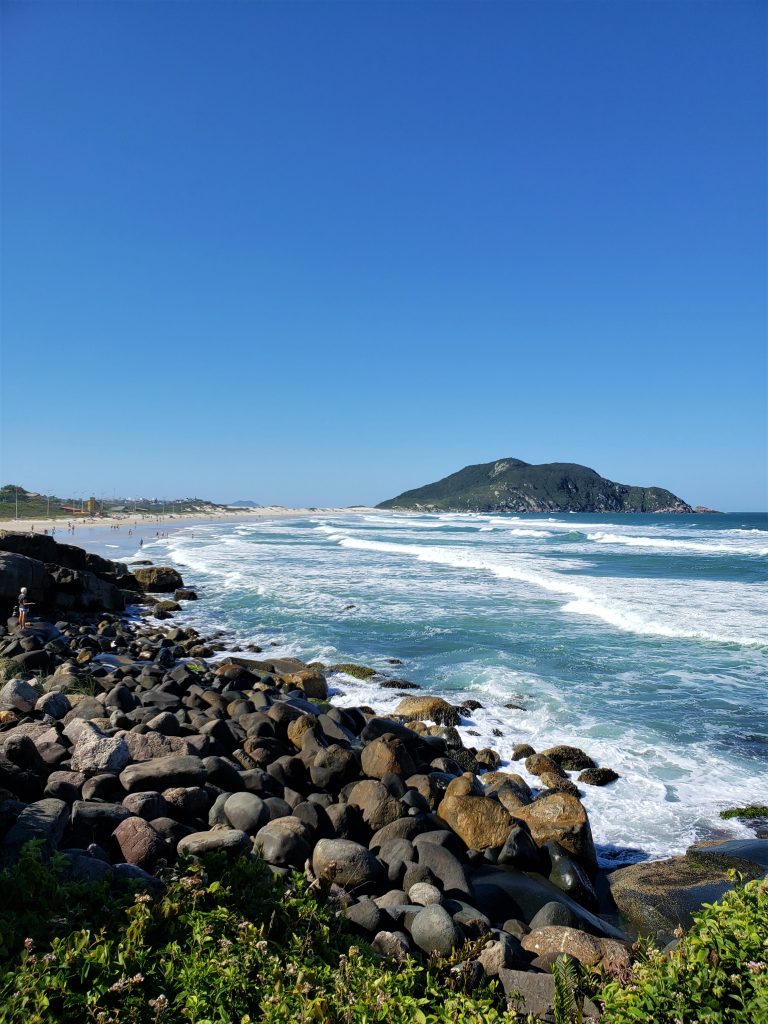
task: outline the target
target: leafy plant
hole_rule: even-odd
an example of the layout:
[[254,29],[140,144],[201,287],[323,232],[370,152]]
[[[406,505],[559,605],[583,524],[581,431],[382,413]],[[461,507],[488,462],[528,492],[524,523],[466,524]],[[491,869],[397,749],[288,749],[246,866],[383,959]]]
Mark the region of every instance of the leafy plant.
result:
[[650,950],[644,961],[636,964],[629,984],[610,983],[602,992],[605,1024],[677,1024],[697,1021],[703,1024],[757,1024],[768,1020],[768,880],[763,879],[741,884],[726,894],[718,905],[706,905],[695,917],[692,927],[675,948],[666,955],[658,950]]
[[563,955],[554,962],[552,969],[554,981],[553,1012],[556,1024],[582,1024],[583,1017],[579,975],[574,959]]

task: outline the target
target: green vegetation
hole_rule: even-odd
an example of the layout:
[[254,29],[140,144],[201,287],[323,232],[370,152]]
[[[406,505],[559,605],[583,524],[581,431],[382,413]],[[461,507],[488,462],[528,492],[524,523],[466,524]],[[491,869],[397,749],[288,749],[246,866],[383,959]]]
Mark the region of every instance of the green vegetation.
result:
[[[473,987],[471,972],[461,968],[482,943],[469,944],[448,960],[434,958],[425,966],[412,959],[399,964],[381,959],[364,943],[355,941],[323,901],[325,894],[296,874],[287,885],[275,883],[261,861],[209,858],[204,865],[184,864],[166,875],[167,890],[159,897],[128,889],[110,890],[106,884],[67,881],[62,856],[43,865],[37,845],[29,844],[16,867],[0,874],[0,1024],[247,1024],[384,1024],[513,1024],[501,987],[493,983]],[[565,957],[554,965],[556,1024],[581,1024],[578,992],[586,989],[605,1007],[604,1024],[754,1024],[768,1020],[768,880],[738,886],[717,905],[703,908],[689,932],[669,955],[647,949],[628,980],[607,982],[598,971],[586,971]]]
[[722,819],[741,818],[745,819],[768,818],[768,806],[758,805],[752,805],[744,807],[727,809],[719,813]]
[[200,1024],[283,1024],[287,1022],[429,1024],[497,1024],[510,1020],[501,996],[489,986],[466,995],[464,972],[453,970],[462,956],[422,966],[411,960],[399,965],[383,961],[339,927],[333,913],[319,904],[307,883],[296,875],[287,892],[273,884],[262,862],[208,860],[204,869],[190,864],[174,873],[162,898],[141,894],[111,895],[103,885],[77,885],[60,879],[60,865],[43,866],[36,851],[27,849],[18,867],[0,877],[0,1024],[110,1024],[174,1024],[183,1020]]
[[[0,520],[15,519],[17,515],[20,520],[25,519],[58,518],[68,520],[79,518],[79,513],[74,513],[73,508],[88,513],[88,499],[45,495],[29,491],[17,484],[6,484],[0,488]],[[146,498],[136,499],[115,498],[111,500],[97,499],[95,514],[149,515],[154,516],[197,512],[203,514],[221,506],[201,498],[185,498],[166,501]]]
[[658,950],[650,950],[643,962],[637,964],[629,984],[609,983],[600,996],[605,1006],[604,1024],[677,1024],[697,1021],[703,1024],[757,1024],[768,1020],[768,880],[757,880],[737,887],[725,895],[721,903],[707,906],[695,917],[693,926],[667,957]]
[[340,672],[361,680],[368,680],[377,674],[376,670],[367,666],[363,666],[349,663],[339,664],[330,666],[328,672]]
[[437,482],[406,492],[377,506],[384,509],[421,509],[429,511],[518,512],[606,511],[611,512],[654,512],[662,510],[691,511],[690,507],[668,490],[654,487],[645,488],[619,484],[603,478],[593,470],[581,465],[560,463],[531,465],[516,459],[507,458],[490,463],[469,466]]

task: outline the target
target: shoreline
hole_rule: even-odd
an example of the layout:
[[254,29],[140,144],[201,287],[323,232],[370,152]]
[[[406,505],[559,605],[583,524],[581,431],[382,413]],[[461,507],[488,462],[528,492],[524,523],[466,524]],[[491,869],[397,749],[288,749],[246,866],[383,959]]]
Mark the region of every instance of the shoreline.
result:
[[[26,519],[10,519],[0,520],[0,532],[27,534],[32,533],[46,533],[58,537],[68,534],[77,537],[77,528],[105,528],[109,527],[137,529],[144,527],[149,528],[156,525],[185,526],[230,521],[315,515],[342,514],[351,512],[370,513],[384,511],[362,506],[350,508],[331,507],[327,508],[309,507],[264,506],[256,509],[244,508],[207,513],[191,512],[157,516],[149,514],[126,514],[95,517],[87,516],[68,519],[64,517],[51,518],[41,517]],[[74,534],[68,529],[72,524],[75,528]]]
[[[488,932],[498,936],[521,972],[548,973],[550,951],[630,966],[632,934],[657,932],[666,940],[699,909],[703,887],[716,898],[733,886],[724,869],[751,860],[757,878],[768,868],[768,843],[703,844],[680,857],[611,869],[599,865],[587,812],[571,774],[601,770],[580,747],[561,745],[538,751],[523,743],[512,757],[538,778],[533,786],[513,770],[503,769],[494,745],[477,751],[455,728],[471,709],[422,690],[394,695],[401,703],[383,715],[357,701],[345,707],[333,703],[335,674],[351,665],[324,667],[247,644],[231,651],[214,631],[200,632],[173,615],[198,598],[175,569],[154,564],[130,572],[123,566],[46,537],[15,536],[2,567],[32,579],[33,559],[40,579],[29,591],[40,610],[22,633],[12,618],[0,642],[4,671],[0,748],[23,751],[25,770],[0,756],[0,785],[13,794],[20,827],[9,832],[14,857],[23,844],[25,814],[69,861],[72,872],[93,871],[89,842],[98,846],[100,870],[114,875],[130,866],[152,885],[156,868],[183,855],[220,851],[236,856],[260,856],[280,879],[302,868],[310,883],[325,882],[345,892],[340,911],[374,944],[382,932],[401,936],[398,947],[417,954],[439,948],[432,918],[437,911],[445,954]],[[422,913],[430,928],[423,937],[416,920]],[[125,614],[129,603],[141,607],[138,619]],[[9,847],[0,829],[0,856]],[[38,743],[46,759],[30,753]]]

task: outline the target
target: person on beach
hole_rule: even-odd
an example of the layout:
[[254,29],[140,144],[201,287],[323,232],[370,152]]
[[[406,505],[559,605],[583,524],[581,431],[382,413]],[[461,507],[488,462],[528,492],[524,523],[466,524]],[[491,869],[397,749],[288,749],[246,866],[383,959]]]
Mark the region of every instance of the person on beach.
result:
[[27,622],[27,613],[30,602],[27,600],[27,587],[22,587],[19,594],[17,603],[18,605],[18,624],[20,629],[25,629]]

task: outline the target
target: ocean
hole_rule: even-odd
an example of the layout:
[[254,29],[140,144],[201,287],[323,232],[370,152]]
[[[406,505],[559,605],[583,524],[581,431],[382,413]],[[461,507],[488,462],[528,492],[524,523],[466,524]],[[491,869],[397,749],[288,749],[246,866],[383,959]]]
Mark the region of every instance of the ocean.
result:
[[[122,531],[94,530],[73,540],[110,557],[144,557],[177,567],[202,599],[186,605],[178,619],[204,632],[222,631],[228,644],[256,642],[270,655],[290,655],[326,663],[355,662],[416,683],[458,704],[470,697],[484,705],[460,725],[467,744],[494,747],[507,763],[515,743],[530,743],[538,750],[559,743],[575,744],[621,777],[606,788],[582,786],[601,863],[611,865],[682,853],[693,842],[718,836],[753,836],[744,824],[719,819],[720,809],[768,800],[768,518],[764,515],[522,515],[364,513],[352,511],[188,525],[159,538],[147,525],[142,553]],[[399,702],[395,691],[339,674],[330,677],[336,704],[366,704],[385,712]],[[525,776],[521,761],[510,765]]]

